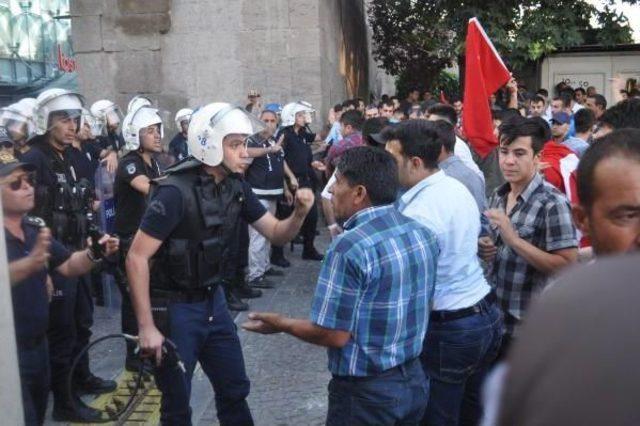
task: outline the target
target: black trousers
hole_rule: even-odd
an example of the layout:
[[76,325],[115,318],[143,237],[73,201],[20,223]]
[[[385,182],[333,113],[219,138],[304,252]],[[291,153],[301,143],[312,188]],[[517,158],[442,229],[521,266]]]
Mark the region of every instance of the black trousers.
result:
[[[92,333],[94,305],[93,301],[91,288],[92,284],[91,279],[91,275],[89,274],[78,278],[78,285],[76,294],[75,313],[75,317],[76,337],[71,359],[71,363],[82,350],[86,346],[90,343]],[[74,374],[74,378],[80,381],[88,378],[91,374],[88,353],[85,353],[80,360]]]
[[69,406],[71,397],[67,391],[66,381],[70,371],[77,336],[76,313],[76,307],[78,287],[78,280],[64,277],[55,271],[51,275],[54,287],[54,293],[50,306],[50,317],[48,333],[50,370],[51,374],[51,387],[54,398],[54,406]]

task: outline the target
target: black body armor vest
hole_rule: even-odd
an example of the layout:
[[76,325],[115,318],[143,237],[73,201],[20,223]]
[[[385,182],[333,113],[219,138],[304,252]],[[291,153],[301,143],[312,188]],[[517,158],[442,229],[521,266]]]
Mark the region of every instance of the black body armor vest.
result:
[[223,260],[228,257],[229,242],[233,235],[244,201],[244,193],[241,181],[234,178],[228,178],[217,184],[213,177],[202,173],[201,163],[188,158],[167,170],[166,175],[153,181],[155,187],[172,186],[178,189],[182,195],[182,220],[164,242],[152,260],[151,269],[151,288],[176,291],[187,291],[217,285],[223,278]]
[[91,204],[94,198],[92,185],[85,179],[77,180],[73,166],[66,157],[60,158],[49,145],[43,142],[35,145],[46,157],[46,172],[51,178],[46,180],[38,176],[35,191],[35,206],[33,214],[42,218],[50,226],[53,236],[66,246],[76,249],[83,248],[88,234],[88,214],[91,210]]

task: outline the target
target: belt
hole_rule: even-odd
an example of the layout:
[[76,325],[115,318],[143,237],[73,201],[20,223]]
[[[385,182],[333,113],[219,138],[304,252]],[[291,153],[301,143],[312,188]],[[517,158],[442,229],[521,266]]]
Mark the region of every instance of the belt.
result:
[[217,285],[210,286],[191,290],[179,290],[175,291],[162,289],[151,289],[151,297],[156,298],[165,299],[169,302],[178,303],[198,303],[209,299],[214,293],[217,288]]
[[17,338],[17,343],[18,349],[23,350],[28,350],[33,349],[37,347],[45,341],[46,337],[46,333],[36,337],[24,338]]
[[481,312],[489,306],[496,302],[496,295],[491,290],[484,298],[475,304],[469,307],[456,310],[452,310],[432,311],[430,314],[430,321],[443,322],[464,318]]
[[397,372],[401,372],[402,370],[412,366],[413,363],[419,362],[418,358],[414,358],[404,363],[383,371],[379,373],[367,376],[346,376],[333,374],[332,377],[337,380],[349,382],[361,382],[368,381],[374,379],[393,375]]

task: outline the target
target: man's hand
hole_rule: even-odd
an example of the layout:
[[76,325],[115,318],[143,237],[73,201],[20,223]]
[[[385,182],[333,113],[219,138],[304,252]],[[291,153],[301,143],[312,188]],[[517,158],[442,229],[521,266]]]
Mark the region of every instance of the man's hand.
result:
[[47,267],[48,261],[50,257],[51,236],[51,232],[49,228],[43,226],[40,230],[37,236],[36,242],[29,256],[29,257],[33,270],[39,270]]
[[119,249],[119,240],[117,237],[113,237],[107,234],[105,234],[98,242],[105,247],[105,256],[110,256],[116,253]]
[[280,324],[283,318],[282,315],[274,313],[250,313],[248,316],[249,320],[242,324],[242,328],[246,330],[262,334],[272,334],[282,332]]
[[285,186],[284,193],[284,199],[286,204],[290,206],[293,204],[294,198],[293,194]]
[[295,213],[302,217],[306,216],[312,207],[314,202],[314,195],[311,189],[307,188],[302,188],[297,190],[295,194],[294,207]]
[[107,170],[110,173],[115,173],[117,169],[118,163],[118,159],[117,152],[113,151],[111,151],[105,156],[104,160]]
[[509,218],[503,210],[497,209],[490,209],[485,212],[485,216],[489,219],[492,227],[498,231],[502,239],[507,245],[511,245],[514,240],[518,238],[518,236]]
[[292,192],[296,192],[299,187],[299,184],[296,177],[292,175],[291,174],[289,181],[289,188],[291,191]]
[[144,357],[154,357],[157,366],[160,366],[162,359],[162,345],[164,341],[164,337],[156,327],[152,324],[148,326],[139,328],[138,343],[140,349]]
[[487,236],[479,237],[478,244],[478,254],[481,259],[486,262],[490,262],[494,259],[497,252],[497,248],[494,243],[491,237]]
[[323,172],[327,170],[327,168],[325,164],[323,162],[316,160],[311,163],[311,166],[316,170],[321,171]]
[[506,85],[507,88],[510,93],[517,92],[518,88],[518,85],[516,79],[513,77],[511,77],[511,78],[507,84]]

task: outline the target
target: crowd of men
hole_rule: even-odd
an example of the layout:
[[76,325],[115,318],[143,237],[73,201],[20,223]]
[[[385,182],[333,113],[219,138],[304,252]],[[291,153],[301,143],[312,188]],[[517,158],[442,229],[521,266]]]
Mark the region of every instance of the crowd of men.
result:
[[[411,89],[404,100],[384,95],[376,104],[352,99],[332,107],[326,122],[314,123],[316,112],[306,101],[262,105],[260,92],[252,90],[245,108],[218,102],[175,113],[176,136],[165,147],[162,115],[151,99],[136,95],[123,113],[114,102],[104,99],[88,105],[80,94],[55,88],[0,109],[0,183],[26,423],[43,424],[49,391],[53,391],[53,419],[60,421],[98,422],[102,413],[80,402],[80,394],[113,392],[117,383],[94,376],[86,353],[74,372],[73,387],[66,386],[72,362],[91,339],[93,309],[100,273],[113,275],[122,297],[121,331],[139,338],[127,346],[126,369],[137,372],[144,357],[152,359],[156,383],[162,394],[162,424],[190,424],[190,382],[197,361],[213,385],[220,424],[254,424],[247,400],[249,386],[238,336],[229,310],[248,311],[247,301],[275,287],[291,263],[284,257],[284,244],[300,242],[304,261],[323,261],[308,319],[294,319],[275,313],[250,313],[244,329],[261,333],[285,332],[328,349],[330,373],[328,424],[476,424],[491,417],[502,424],[520,423],[524,402],[496,391],[487,397],[502,408],[490,410],[480,394],[491,368],[508,363],[512,345],[526,344],[521,331],[531,305],[556,273],[580,260],[637,250],[640,245],[640,101],[637,91],[609,107],[601,94],[558,84],[552,98],[544,88],[531,95],[513,79],[490,101],[497,145],[490,154],[480,158],[463,133],[464,112],[460,98],[438,103],[429,93]],[[316,249],[317,224],[323,219],[333,242],[324,255]],[[164,358],[167,337],[175,344],[186,371]],[[515,373],[532,374],[521,366],[498,387],[524,386]]]

